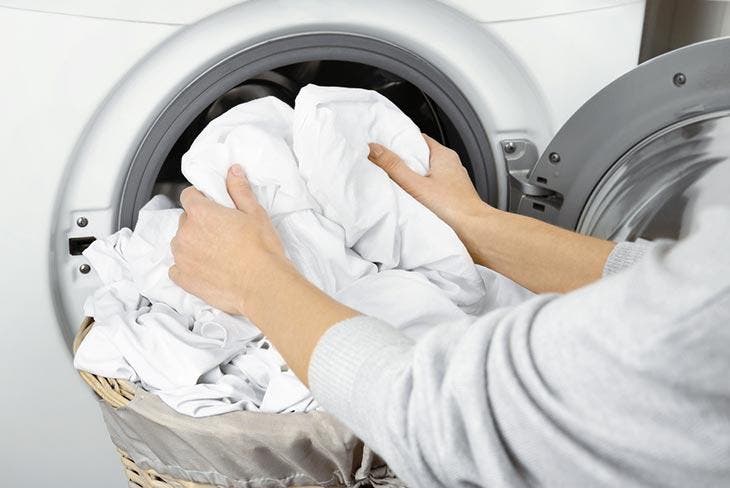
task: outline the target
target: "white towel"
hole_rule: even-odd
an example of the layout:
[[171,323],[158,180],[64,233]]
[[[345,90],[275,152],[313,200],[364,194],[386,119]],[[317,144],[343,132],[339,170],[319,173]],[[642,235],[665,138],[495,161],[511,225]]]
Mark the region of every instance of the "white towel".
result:
[[[303,275],[331,296],[364,313],[386,320],[415,339],[434,324],[471,320],[484,311],[524,300],[530,293],[499,274],[474,264],[453,230],[404,191],[367,159],[369,142],[378,142],[396,151],[412,169],[424,175],[428,170],[428,149],[417,127],[391,102],[373,91],[308,85],[299,92],[294,110],[272,96],[239,105],[208,124],[182,158],[182,170],[187,179],[208,197],[224,205],[234,207],[224,183],[228,168],[236,163],[243,165],[257,199],[270,215],[287,254]],[[218,311],[171,283],[166,272],[173,261],[169,246],[181,212],[166,197],[156,196],[142,209],[134,232],[124,229],[105,239],[97,240],[84,253],[104,284],[86,301],[85,312],[97,321],[76,354],[75,367],[98,374],[137,381],[180,412],[195,416],[212,415],[240,409],[271,412],[307,411],[318,407],[307,390],[288,369],[277,352],[247,319]]]

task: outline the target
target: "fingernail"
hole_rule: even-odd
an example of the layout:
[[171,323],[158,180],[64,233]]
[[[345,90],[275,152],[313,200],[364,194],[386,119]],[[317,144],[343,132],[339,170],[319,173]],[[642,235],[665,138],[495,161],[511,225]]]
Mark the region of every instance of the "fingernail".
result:
[[369,147],[370,151],[369,156],[375,157],[376,158],[380,156],[383,152],[384,151],[383,147],[379,144],[375,143],[369,143]]
[[244,177],[243,168],[238,164],[233,164],[229,169],[230,173],[235,176],[240,178]]

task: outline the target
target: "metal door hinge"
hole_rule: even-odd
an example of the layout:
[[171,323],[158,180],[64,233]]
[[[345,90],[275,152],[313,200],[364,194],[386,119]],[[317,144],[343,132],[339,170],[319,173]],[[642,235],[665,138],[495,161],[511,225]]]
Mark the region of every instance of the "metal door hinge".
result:
[[530,141],[526,139],[511,139],[500,142],[509,175],[509,197],[508,210],[513,212],[538,218],[542,220],[551,221],[562,205],[562,197],[548,187],[531,182],[529,178],[531,172],[538,160],[539,156],[536,146]]

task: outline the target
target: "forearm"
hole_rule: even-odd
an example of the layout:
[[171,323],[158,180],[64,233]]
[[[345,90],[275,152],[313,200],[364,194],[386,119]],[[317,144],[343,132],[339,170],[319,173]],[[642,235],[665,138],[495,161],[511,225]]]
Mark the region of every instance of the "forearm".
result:
[[356,311],[334,300],[306,280],[289,264],[272,263],[266,276],[262,277],[258,280],[260,284],[255,291],[246,293],[242,298],[241,310],[257,325],[276,347],[291,369],[303,383],[308,384],[307,372],[311,356],[320,337],[333,325],[348,318],[358,315]]
[[431,151],[429,172],[425,177],[415,173],[393,152],[379,145],[372,145],[369,158],[415,199],[431,210],[454,229],[466,246],[475,261],[508,277],[534,292],[564,292],[578,288],[600,278],[607,258],[613,248],[613,243],[579,235],[529,218],[500,211],[489,206],[480,199],[456,153],[425,137]]
[[607,258],[614,247],[612,242],[582,235],[527,217],[494,209],[485,205],[481,213],[464,219],[455,229],[476,262],[497,271],[535,292],[566,292],[588,284],[600,278]]

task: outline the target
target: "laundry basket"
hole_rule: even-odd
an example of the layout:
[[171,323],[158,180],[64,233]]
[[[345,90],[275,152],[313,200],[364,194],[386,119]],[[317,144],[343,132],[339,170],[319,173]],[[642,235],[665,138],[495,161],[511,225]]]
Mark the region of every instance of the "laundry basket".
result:
[[[325,486],[331,487],[404,486],[380,459],[336,419],[324,412],[276,414],[240,411],[207,417],[191,417],[177,412],[162,402],[158,397],[127,381],[103,377],[80,370],[81,376],[100,398],[99,404],[112,441],[119,453],[130,488],[211,488],[215,487],[246,488]],[[85,318],[73,344],[74,353],[94,324],[93,319]]]

